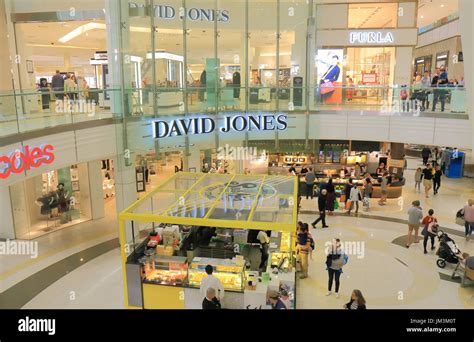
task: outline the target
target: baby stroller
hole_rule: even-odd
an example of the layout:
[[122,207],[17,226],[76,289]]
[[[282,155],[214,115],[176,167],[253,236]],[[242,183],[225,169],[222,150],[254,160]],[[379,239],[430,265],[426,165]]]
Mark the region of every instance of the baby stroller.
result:
[[445,233],[443,231],[439,231],[438,234],[439,244],[439,248],[437,253],[439,258],[436,263],[438,267],[443,268],[446,266],[446,263],[458,264],[460,260],[461,252],[458,248],[454,241]]

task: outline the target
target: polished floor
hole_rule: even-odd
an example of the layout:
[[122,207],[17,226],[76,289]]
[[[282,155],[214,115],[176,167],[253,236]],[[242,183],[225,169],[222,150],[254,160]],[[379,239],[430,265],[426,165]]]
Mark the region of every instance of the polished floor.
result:
[[[455,212],[469,199],[474,197],[474,180],[443,178],[440,193],[427,199],[413,189],[413,169],[420,164],[419,159],[409,159],[407,181],[402,200],[389,200],[388,206],[380,207],[373,200],[370,211],[357,216],[347,216],[341,211],[335,216],[328,217],[329,229],[311,230],[317,243],[309,269],[309,278],[297,281],[297,308],[339,309],[347,302],[352,289],[360,289],[365,296],[369,308],[452,308],[457,309],[474,308],[474,287],[461,288],[458,281],[450,278],[455,266],[449,264],[444,270],[437,268],[434,252],[423,254],[422,243],[414,244],[408,249],[403,246],[407,232],[406,211],[412,200],[420,198],[424,212],[433,207],[440,223],[463,251],[474,255],[474,240],[467,242],[463,236],[463,228],[454,223]],[[73,265],[71,271],[65,270],[64,276],[43,288],[24,304],[23,308],[123,308],[123,294],[119,248],[108,249],[106,253],[99,255],[91,248],[91,257],[82,264],[76,261],[66,265]],[[0,292],[19,290],[21,295],[21,287],[14,288],[30,277],[42,271],[41,276],[47,278],[55,269],[44,271],[48,266],[69,257],[79,257],[77,253],[89,247],[93,247],[116,238],[115,218],[111,209],[112,214],[101,222],[89,222],[54,233],[38,239],[41,247],[39,260],[1,257],[0,261],[6,266],[0,274]],[[350,256],[341,278],[340,298],[327,295],[327,272],[325,267],[324,245],[336,237],[359,248]],[[316,201],[303,199],[300,220],[310,223],[316,216]],[[79,235],[78,243],[72,243]]]

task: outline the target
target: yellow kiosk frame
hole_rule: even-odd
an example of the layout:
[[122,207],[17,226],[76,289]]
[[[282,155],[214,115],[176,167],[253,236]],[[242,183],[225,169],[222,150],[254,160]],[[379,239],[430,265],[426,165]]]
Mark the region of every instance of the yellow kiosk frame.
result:
[[[297,221],[297,208],[298,180],[296,176],[247,175],[213,174],[179,172],[121,212],[119,216],[119,237],[121,249],[122,269],[125,307],[131,309],[141,309],[142,307],[129,305],[126,267],[127,257],[130,248],[127,239],[127,222],[135,222],[141,224],[159,223],[168,224],[226,228],[267,230],[291,233],[295,232]],[[173,309],[184,308],[183,288],[176,286],[165,286],[145,284],[143,290],[143,303],[161,303],[150,307],[154,308]],[[230,205],[228,202],[229,196],[246,196],[247,202],[245,206],[245,219],[236,218],[232,219],[219,217],[216,213],[217,208],[225,209]],[[197,206],[202,211],[196,215]],[[281,200],[286,204],[280,207]],[[268,220],[268,215],[272,216],[272,220]]]

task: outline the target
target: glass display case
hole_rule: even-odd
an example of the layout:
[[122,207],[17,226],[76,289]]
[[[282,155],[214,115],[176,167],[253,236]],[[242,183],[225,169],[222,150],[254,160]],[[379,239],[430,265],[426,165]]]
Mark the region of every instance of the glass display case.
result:
[[213,275],[220,280],[225,290],[232,291],[243,291],[244,283],[244,265],[230,259],[203,258],[195,257],[191,263],[188,272],[188,284],[192,287],[200,287],[203,278],[206,277],[205,267],[210,264],[214,269]]
[[183,285],[187,282],[188,270],[188,266],[186,257],[153,255],[145,258],[143,266],[144,268],[144,280],[150,283],[166,285]]
[[271,267],[273,268],[277,268],[282,271],[291,271],[292,267],[292,253],[290,252],[272,252],[271,255]]

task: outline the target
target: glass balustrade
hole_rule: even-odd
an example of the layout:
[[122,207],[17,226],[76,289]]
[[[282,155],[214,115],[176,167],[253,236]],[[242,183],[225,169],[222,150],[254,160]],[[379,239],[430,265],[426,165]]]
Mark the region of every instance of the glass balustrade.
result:
[[[127,117],[140,119],[182,114],[202,114],[213,115],[216,111],[257,112],[284,112],[304,115],[306,111],[319,113],[341,111],[347,113],[361,111],[370,112],[374,115],[406,115],[463,118],[464,116],[451,114],[466,114],[466,89],[461,86],[450,86],[435,88],[370,86],[365,85],[343,86],[321,85],[313,88],[297,87],[274,87],[264,86],[236,87],[231,85],[223,87],[190,87],[186,88],[166,87],[152,87],[120,90],[116,89],[77,91],[73,93],[46,91],[32,91],[20,93],[0,93],[0,135],[5,136],[63,125],[72,125],[90,121],[116,118],[120,119],[123,115],[120,109],[123,103],[128,103]],[[112,110],[114,102],[117,106]],[[126,101],[122,101],[123,95]]]

